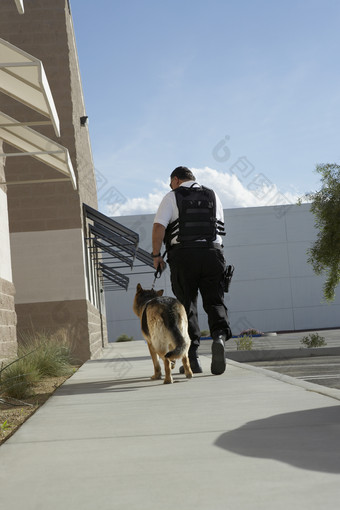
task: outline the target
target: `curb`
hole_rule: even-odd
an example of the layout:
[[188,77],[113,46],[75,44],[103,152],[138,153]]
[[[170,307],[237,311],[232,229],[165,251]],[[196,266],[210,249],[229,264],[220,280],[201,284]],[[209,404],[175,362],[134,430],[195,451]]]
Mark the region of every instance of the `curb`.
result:
[[299,358],[322,356],[340,356],[340,347],[330,347],[328,348],[303,348],[262,350],[240,351],[230,351],[226,350],[226,357],[228,359],[242,363],[246,362],[265,361],[274,361],[282,359]]
[[329,388],[319,385],[302,380],[296,379],[290,376],[277,373],[267,369],[250,365],[246,365],[233,360],[227,358],[226,361],[228,365],[234,366],[238,368],[252,371],[264,376],[273,378],[282,382],[297,386],[309,391],[323,395],[340,401],[340,390],[332,388]]

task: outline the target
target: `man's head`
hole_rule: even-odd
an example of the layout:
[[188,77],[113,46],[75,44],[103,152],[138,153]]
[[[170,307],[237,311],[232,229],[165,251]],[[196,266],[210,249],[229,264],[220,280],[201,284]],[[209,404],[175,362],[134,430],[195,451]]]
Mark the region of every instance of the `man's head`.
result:
[[195,176],[193,174],[189,168],[183,166],[179,166],[173,170],[170,176],[170,186],[172,189],[176,189],[182,182],[187,181],[196,180]]

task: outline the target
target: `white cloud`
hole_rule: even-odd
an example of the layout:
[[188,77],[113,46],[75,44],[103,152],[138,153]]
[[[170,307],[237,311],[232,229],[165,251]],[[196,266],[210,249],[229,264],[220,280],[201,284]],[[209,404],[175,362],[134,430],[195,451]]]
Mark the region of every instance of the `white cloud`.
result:
[[170,190],[169,185],[169,181],[166,183],[162,181],[157,181],[158,190],[154,190],[145,197],[141,197],[131,198],[127,199],[124,203],[119,204],[115,203],[106,205],[105,215],[113,216],[120,216],[144,214],[154,214],[156,211],[164,195]]
[[[215,190],[221,199],[222,204],[225,209],[231,208],[267,206],[288,204],[297,202],[299,195],[293,192],[283,192],[263,174],[252,174],[247,177],[240,175],[240,179],[234,173],[224,173],[208,167],[200,169],[191,169],[200,183]],[[106,214],[113,216],[119,216],[143,214],[155,214],[160,202],[164,195],[169,189],[169,179],[167,182],[161,181],[157,182],[159,190],[154,190],[145,197],[128,198],[123,204],[112,204],[106,206]]]
[[122,216],[131,215],[146,214],[155,213],[161,200],[164,196],[164,192],[157,193],[149,193],[147,197],[131,198],[127,199],[127,201],[120,205],[113,204],[111,205],[107,205],[107,209],[106,213],[110,216]]
[[243,207],[256,207],[272,205],[279,205],[292,203],[296,203],[298,198],[297,194],[288,192],[282,193],[275,184],[270,181],[265,175],[251,172],[248,177],[236,176],[236,168],[234,173],[223,173],[213,169],[206,167],[203,169],[192,169],[197,179],[200,183],[212,188],[217,192],[225,209]]

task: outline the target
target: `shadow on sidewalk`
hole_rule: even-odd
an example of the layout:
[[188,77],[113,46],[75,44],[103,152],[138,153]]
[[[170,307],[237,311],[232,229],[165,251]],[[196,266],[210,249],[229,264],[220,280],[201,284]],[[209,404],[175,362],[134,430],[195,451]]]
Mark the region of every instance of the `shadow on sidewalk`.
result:
[[340,405],[324,408],[307,410],[277,415],[264,419],[252,421],[239,428],[221,435],[214,444],[219,447],[237,454],[250,457],[267,458],[290,464],[296,467],[308,470],[332,473],[340,473]]
[[[65,384],[58,389],[55,394],[57,396],[84,395],[89,394],[135,391],[144,388],[151,388],[161,386],[163,385],[163,379],[157,380],[151,380],[150,377],[145,377],[139,378],[120,379],[116,380],[112,379],[107,380],[84,382]],[[189,382],[183,375],[179,375],[178,378],[174,375],[174,384]]]
[[150,383],[144,385],[140,383],[148,383],[147,378],[131,378],[129,379],[122,379],[116,380],[112,379],[99,381],[82,382],[76,383],[66,384],[59,388],[57,395],[60,396],[70,395],[91,394],[101,393],[105,392],[110,393],[115,392],[134,391],[146,387],[150,387]]

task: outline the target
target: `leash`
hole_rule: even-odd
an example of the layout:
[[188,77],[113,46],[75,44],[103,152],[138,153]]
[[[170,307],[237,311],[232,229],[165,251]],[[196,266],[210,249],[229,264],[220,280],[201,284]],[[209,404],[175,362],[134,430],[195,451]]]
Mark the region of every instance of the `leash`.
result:
[[[161,264],[159,264],[154,274],[154,280],[151,288],[153,291],[156,281],[156,280],[160,278],[164,270],[166,269],[167,265],[164,261],[164,263],[165,265],[163,269],[161,269]],[[162,256],[163,260],[166,253],[166,251],[165,251]]]

